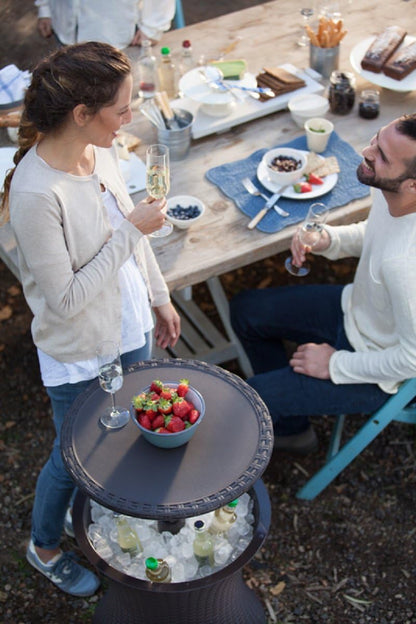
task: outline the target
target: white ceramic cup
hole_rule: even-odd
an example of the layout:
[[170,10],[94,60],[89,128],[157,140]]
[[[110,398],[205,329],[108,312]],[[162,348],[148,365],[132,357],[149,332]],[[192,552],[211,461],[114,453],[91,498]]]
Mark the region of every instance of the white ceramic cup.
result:
[[307,145],[309,150],[318,153],[324,152],[327,147],[330,136],[334,129],[334,126],[332,122],[324,118],[317,117],[308,120],[305,122],[304,127],[306,133]]

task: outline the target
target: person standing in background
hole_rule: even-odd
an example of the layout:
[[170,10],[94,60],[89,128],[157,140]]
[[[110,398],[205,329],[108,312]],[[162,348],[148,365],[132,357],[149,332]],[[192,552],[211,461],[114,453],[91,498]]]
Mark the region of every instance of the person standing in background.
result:
[[140,46],[143,39],[150,39],[153,44],[160,40],[164,32],[168,31],[175,13],[176,4],[174,0],[119,0],[115,2],[111,0],[35,0],[35,4],[38,8],[38,32],[45,38],[49,37],[54,33],[60,44],[66,45],[86,41],[98,41],[110,44],[120,49],[130,46]]

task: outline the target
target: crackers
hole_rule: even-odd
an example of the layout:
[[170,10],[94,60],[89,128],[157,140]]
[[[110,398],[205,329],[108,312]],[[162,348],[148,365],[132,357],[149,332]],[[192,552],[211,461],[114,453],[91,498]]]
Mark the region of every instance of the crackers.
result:
[[312,173],[322,178],[331,174],[340,172],[339,164],[336,156],[331,156],[324,159],[317,154],[313,152],[309,152],[307,159],[307,165],[304,173]]
[[[305,86],[305,81],[297,76],[287,71],[281,67],[275,68],[264,68],[264,70],[256,76],[257,84],[260,87],[270,88],[274,93],[275,97],[286,93],[294,91],[304,86]],[[267,96],[261,95],[261,100],[266,100],[271,99]]]

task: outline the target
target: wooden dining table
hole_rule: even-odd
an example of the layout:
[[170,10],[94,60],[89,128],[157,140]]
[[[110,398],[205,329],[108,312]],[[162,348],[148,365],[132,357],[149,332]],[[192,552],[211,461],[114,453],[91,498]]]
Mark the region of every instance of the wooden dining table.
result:
[[[291,225],[278,232],[268,233],[248,229],[249,218],[206,177],[206,172],[216,166],[246,158],[260,148],[268,149],[290,141],[303,134],[303,130],[297,127],[287,108],[244,123],[230,122],[230,127],[204,137],[192,140],[188,156],[183,160],[171,162],[171,196],[186,194],[200,198],[206,207],[203,217],[193,226],[186,230],[175,229],[167,238],[150,239],[162,271],[184,318],[184,328],[190,335],[176,355],[190,357],[189,342],[196,341],[194,356],[213,363],[220,363],[237,356],[246,374],[250,374],[250,367],[229,325],[227,300],[221,285],[220,276],[288,249],[297,225]],[[300,47],[297,42],[301,33],[301,2],[290,0],[275,0],[165,33],[162,44],[171,48],[174,61],[178,64],[182,40],[190,39],[196,61],[202,55],[207,59],[215,59],[226,51],[226,59],[246,59],[248,71],[256,75],[266,66],[276,67],[288,63],[300,69],[309,67],[309,47]],[[378,34],[388,25],[395,24],[407,28],[412,22],[410,14],[415,12],[415,2],[402,0],[366,0],[362,2],[344,2],[342,16],[347,33],[340,45],[339,70],[351,72],[350,54],[354,47],[369,36]],[[351,112],[345,115],[327,114],[340,138],[348,142],[359,154],[382,126],[401,115],[416,111],[416,90],[407,92],[377,87],[355,72],[357,93],[366,88],[380,89],[380,116],[371,120],[359,118],[357,100]],[[192,300],[190,288],[202,282],[207,282],[225,328],[225,339],[204,316]],[[366,218],[372,200],[369,196],[332,209],[328,221],[332,224],[346,224]],[[125,129],[141,139],[135,153],[144,161],[146,146],[157,141],[157,129],[134,107],[132,122]],[[134,71],[139,50],[130,50]],[[141,199],[145,192],[133,195],[134,202]],[[200,342],[211,333],[206,347]],[[328,80],[322,84],[327,90]]]

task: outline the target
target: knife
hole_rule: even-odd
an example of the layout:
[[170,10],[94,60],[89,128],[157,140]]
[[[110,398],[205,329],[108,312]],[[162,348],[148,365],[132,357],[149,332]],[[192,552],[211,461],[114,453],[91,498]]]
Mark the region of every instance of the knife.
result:
[[[287,184],[279,189],[279,191],[271,196],[267,201],[265,205],[255,216],[249,223],[248,226],[249,229],[253,229],[271,208],[274,207],[278,213],[281,209],[277,206],[274,206],[274,204],[291,184]],[[285,214],[281,216],[287,216],[287,213],[283,213]]]

